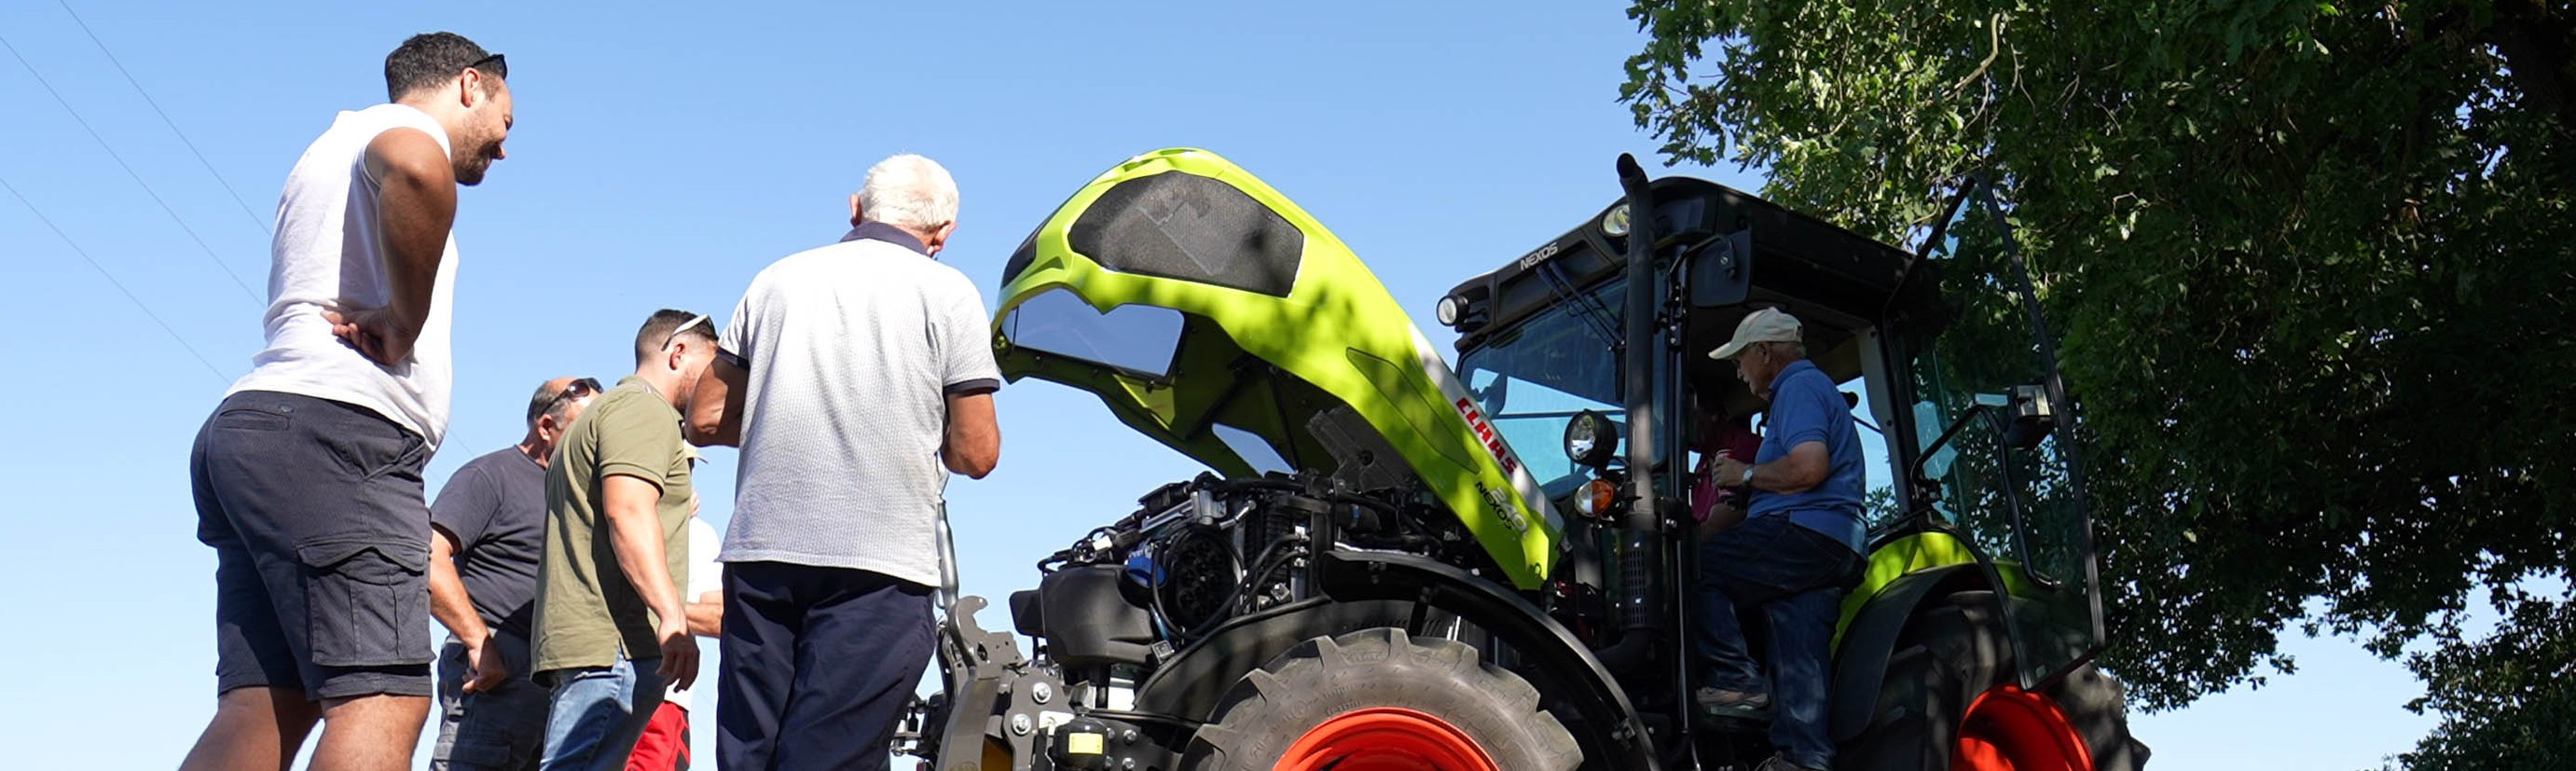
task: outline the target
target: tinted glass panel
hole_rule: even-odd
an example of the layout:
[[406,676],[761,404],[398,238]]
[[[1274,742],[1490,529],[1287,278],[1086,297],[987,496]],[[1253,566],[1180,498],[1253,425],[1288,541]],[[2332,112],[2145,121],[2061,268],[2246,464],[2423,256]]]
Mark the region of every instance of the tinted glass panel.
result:
[[1136,375],[1158,379],[1167,377],[1184,327],[1184,316],[1174,309],[1124,304],[1102,314],[1068,290],[1058,288],[1035,296],[1015,307],[1004,320],[1001,331],[1012,345],[1038,352],[1111,367]]

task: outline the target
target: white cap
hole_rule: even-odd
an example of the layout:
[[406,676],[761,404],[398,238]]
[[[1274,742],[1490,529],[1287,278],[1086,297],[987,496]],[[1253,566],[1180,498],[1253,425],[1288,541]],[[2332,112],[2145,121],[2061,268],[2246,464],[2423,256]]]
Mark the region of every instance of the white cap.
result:
[[1770,342],[1802,342],[1801,323],[1795,317],[1773,308],[1764,308],[1747,315],[1738,325],[1731,340],[1710,353],[1711,359],[1730,360],[1752,344]]

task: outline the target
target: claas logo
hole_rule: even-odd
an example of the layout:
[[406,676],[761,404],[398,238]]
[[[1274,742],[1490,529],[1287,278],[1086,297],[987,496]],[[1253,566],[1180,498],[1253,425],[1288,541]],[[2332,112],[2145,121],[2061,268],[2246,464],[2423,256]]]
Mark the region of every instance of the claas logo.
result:
[[1477,438],[1500,465],[1504,474],[1508,478],[1519,471],[1519,464],[1503,441],[1471,399],[1462,397],[1456,400],[1454,406],[1468,423]]

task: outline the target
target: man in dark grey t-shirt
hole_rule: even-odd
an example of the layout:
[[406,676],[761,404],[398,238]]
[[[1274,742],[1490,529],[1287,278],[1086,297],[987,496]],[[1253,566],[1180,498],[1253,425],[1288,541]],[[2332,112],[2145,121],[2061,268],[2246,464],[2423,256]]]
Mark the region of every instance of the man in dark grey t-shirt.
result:
[[439,660],[440,727],[430,766],[434,771],[536,768],[544,736],[549,692],[529,682],[531,623],[545,516],[545,473],[556,444],[602,386],[592,378],[557,378],[539,386],[527,409],[527,433],[520,444],[481,456],[460,467],[444,486],[430,510],[433,528],[430,586],[433,615],[452,632]]

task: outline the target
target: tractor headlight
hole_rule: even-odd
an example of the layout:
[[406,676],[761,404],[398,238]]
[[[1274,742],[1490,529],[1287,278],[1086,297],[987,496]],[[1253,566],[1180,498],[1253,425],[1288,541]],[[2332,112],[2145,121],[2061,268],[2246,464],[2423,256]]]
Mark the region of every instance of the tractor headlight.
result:
[[1619,442],[1618,426],[1606,416],[1596,411],[1585,410],[1578,413],[1569,420],[1564,435],[1564,446],[1567,458],[1579,466],[1598,468],[1609,462],[1616,452]]

